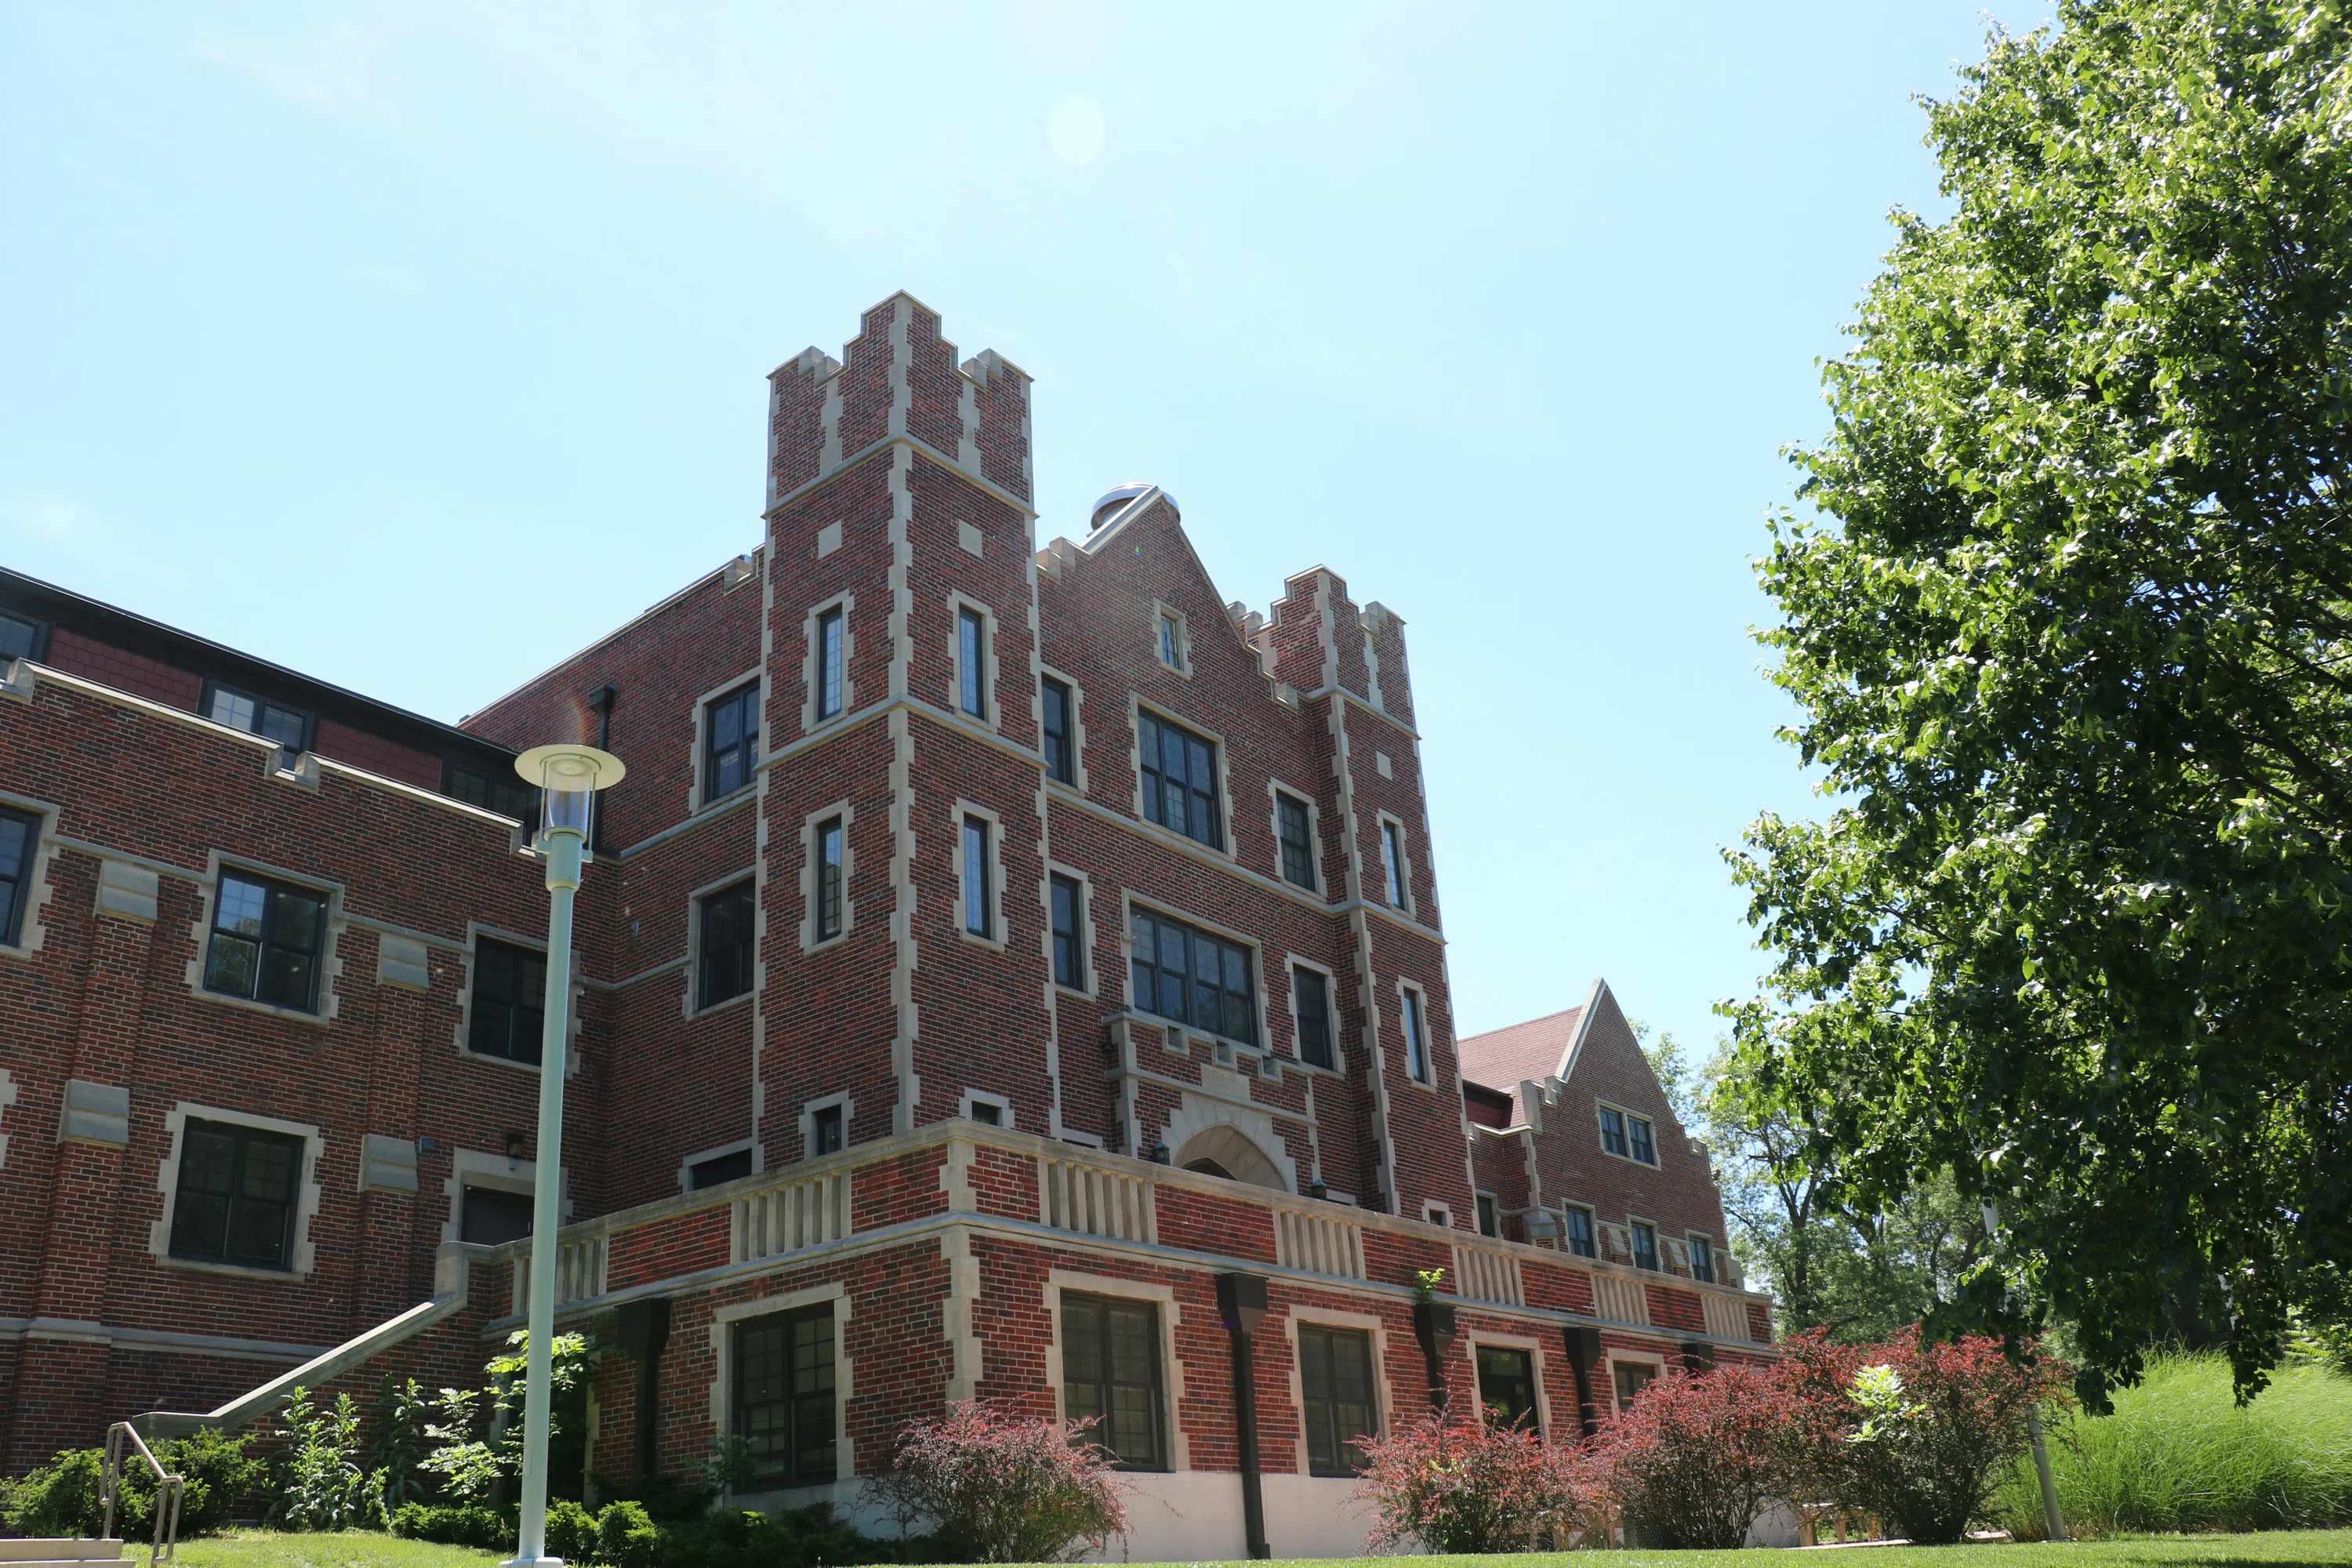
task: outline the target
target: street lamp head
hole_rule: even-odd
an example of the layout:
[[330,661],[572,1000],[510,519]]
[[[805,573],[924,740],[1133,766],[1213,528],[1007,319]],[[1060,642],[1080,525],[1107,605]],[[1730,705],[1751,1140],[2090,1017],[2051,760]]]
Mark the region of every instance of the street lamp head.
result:
[[566,831],[584,837],[588,828],[590,801],[594,792],[618,783],[626,772],[622,761],[607,752],[581,744],[553,744],[531,748],[516,760],[516,771],[522,779],[544,790],[541,826],[547,833]]

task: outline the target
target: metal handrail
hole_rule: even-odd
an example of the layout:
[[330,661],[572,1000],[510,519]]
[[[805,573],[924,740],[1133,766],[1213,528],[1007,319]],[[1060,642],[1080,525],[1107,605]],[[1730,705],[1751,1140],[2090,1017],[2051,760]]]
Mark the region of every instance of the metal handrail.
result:
[[154,1535],[151,1556],[151,1568],[174,1563],[184,1496],[184,1479],[165,1469],[130,1422],[117,1422],[109,1428],[101,1500],[105,1515],[101,1539],[112,1540],[125,1439],[153,1473],[157,1481]]

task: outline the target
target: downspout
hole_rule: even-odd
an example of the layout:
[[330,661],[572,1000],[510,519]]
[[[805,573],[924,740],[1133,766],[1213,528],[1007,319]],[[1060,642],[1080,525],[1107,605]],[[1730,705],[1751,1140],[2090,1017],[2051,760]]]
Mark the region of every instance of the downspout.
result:
[[1266,1281],[1263,1277],[1239,1272],[1217,1275],[1218,1300],[1222,1320],[1231,1336],[1246,1554],[1253,1560],[1265,1560],[1272,1555],[1266,1540],[1260,1464],[1253,1336],[1266,1313]]
[[1596,1328],[1570,1325],[1564,1330],[1568,1352],[1573,1373],[1579,1405],[1579,1418],[1582,1436],[1590,1439],[1599,1433],[1592,1377],[1601,1355],[1600,1331]]
[[670,1303],[666,1297],[632,1300],[619,1307],[617,1326],[620,1346],[635,1364],[635,1413],[633,1459],[635,1480],[641,1486],[653,1479],[656,1468],[656,1441],[659,1420],[658,1363],[669,1333]]
[[[599,714],[596,749],[609,752],[613,710],[617,698],[617,687],[609,683],[591,693],[587,700],[590,707]],[[592,802],[592,826],[589,847],[592,852],[604,847],[601,800]]]

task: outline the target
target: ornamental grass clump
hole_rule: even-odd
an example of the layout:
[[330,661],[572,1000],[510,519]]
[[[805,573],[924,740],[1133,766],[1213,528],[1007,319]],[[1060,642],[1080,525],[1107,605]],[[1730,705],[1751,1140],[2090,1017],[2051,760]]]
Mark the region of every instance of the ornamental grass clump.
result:
[[1525,1428],[1484,1424],[1473,1414],[1449,1420],[1434,1415],[1395,1427],[1388,1436],[1357,1440],[1366,1458],[1355,1500],[1376,1518],[1366,1550],[1381,1553],[1416,1542],[1426,1552],[1447,1555],[1534,1549],[1547,1534],[1562,1537],[1585,1517],[1588,1487],[1578,1450],[1549,1443]]
[[942,1419],[912,1421],[902,1428],[890,1468],[866,1482],[866,1496],[908,1529],[927,1521],[934,1532],[932,1545],[940,1561],[995,1563],[1068,1561],[1082,1548],[1102,1549],[1111,1536],[1126,1531],[1125,1484],[1117,1477],[1111,1454],[1088,1438],[1091,1424],[1026,1416],[1012,1406],[970,1400],[956,1402]]
[[1775,1505],[1793,1496],[1800,1487],[1799,1454],[1787,1413],[1788,1393],[1777,1368],[1727,1364],[1701,1375],[1670,1373],[1645,1385],[1627,1410],[1606,1423],[1595,1443],[1591,1462],[1594,1483],[1618,1508],[1627,1524],[1664,1547],[1732,1550],[1743,1546],[1754,1523]]

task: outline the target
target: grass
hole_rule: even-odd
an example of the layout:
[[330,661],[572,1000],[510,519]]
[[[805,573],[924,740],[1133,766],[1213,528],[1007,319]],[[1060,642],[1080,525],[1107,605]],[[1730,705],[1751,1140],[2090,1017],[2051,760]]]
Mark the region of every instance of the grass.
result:
[[[1456,1564],[1463,1568],[2101,1568],[2144,1564],[2151,1568],[2225,1568],[2258,1564],[2284,1568],[2352,1563],[2352,1531],[2307,1531],[2227,1535],[2129,1537],[2063,1544],[1979,1545],[1936,1548],[1873,1548],[1847,1553],[1794,1556],[1776,1551],[1712,1552],[1638,1551],[1462,1558],[1388,1558],[1354,1560],[1355,1568],[1405,1568],[1411,1564]],[[184,1543],[179,1554],[185,1568],[485,1568],[501,1554],[358,1532],[307,1535],[242,1531]],[[1342,1568],[1324,1562],[1314,1568]]]
[[[2138,1387],[2116,1392],[2113,1416],[2076,1418],[2053,1436],[2051,1458],[2068,1531],[2084,1532],[2296,1530],[2352,1524],[2352,1379],[2318,1365],[2290,1366],[2242,1411],[2233,1404],[2229,1367],[2221,1358],[2201,1356],[2159,1359]],[[2030,1462],[2022,1462],[1995,1497],[1994,1516],[2021,1539],[2041,1534],[2040,1492]]]

